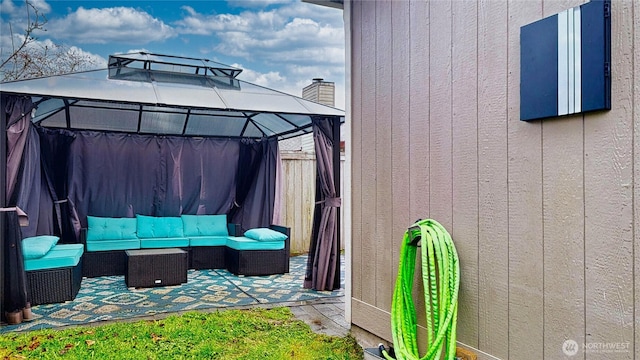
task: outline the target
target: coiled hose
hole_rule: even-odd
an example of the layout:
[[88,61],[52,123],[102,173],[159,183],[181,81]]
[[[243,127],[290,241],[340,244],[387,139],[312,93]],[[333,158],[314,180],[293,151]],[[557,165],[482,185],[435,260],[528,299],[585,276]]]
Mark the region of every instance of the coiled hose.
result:
[[[423,360],[440,359],[444,349],[444,359],[451,360],[455,358],[456,348],[456,331],[459,283],[460,279],[458,255],[450,235],[444,227],[434,220],[427,219],[418,221],[405,232],[401,248],[398,273],[392,301],[391,320],[394,350],[396,359],[411,360]],[[427,342],[428,348],[426,354],[421,358],[418,353],[417,318],[412,293],[417,249],[419,240],[421,244],[422,276],[424,285],[426,318]],[[384,348],[382,352],[386,359],[394,359]]]

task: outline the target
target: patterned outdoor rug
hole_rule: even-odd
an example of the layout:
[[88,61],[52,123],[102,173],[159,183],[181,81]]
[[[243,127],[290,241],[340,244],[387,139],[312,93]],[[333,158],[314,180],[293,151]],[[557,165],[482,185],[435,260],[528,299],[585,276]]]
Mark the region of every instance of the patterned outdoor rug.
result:
[[282,275],[238,277],[225,270],[188,270],[188,283],[175,286],[136,289],[127,287],[123,276],[113,276],[93,278],[83,278],[81,288],[75,300],[63,303],[34,306],[32,310],[35,320],[17,325],[0,326],[0,333],[48,328],[69,325],[78,325],[107,320],[127,319],[164,313],[216,308],[299,301],[342,296],[344,287],[344,257],[342,257],[342,288],[332,292],[307,290],[302,287],[306,267],[307,255],[290,258],[290,273]]

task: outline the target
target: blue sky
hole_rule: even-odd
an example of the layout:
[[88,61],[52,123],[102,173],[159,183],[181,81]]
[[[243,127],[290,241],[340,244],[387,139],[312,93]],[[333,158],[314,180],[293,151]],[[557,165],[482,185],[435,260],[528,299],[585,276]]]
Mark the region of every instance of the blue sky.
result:
[[[36,34],[38,41],[55,43],[78,48],[102,66],[110,54],[144,50],[156,53],[209,59],[244,69],[240,79],[300,96],[302,88],[310,83],[312,78],[320,77],[336,83],[336,106],[344,110],[344,30],[342,10],[304,3],[299,0],[289,0],[143,1],[84,1],[30,0],[47,19],[46,32]],[[26,25],[23,0],[0,0],[0,45],[5,53],[10,41],[9,24],[17,35]]]

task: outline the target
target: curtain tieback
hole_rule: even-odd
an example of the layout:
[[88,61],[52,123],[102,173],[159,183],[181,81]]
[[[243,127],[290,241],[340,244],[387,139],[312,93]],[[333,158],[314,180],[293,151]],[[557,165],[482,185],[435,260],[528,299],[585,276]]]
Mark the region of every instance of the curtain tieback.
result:
[[27,214],[20,208],[16,206],[17,207],[10,207],[0,208],[0,212],[16,212],[18,216],[19,224],[22,227],[28,226],[29,222]]
[[325,200],[317,202],[315,203],[318,204],[325,204],[325,206],[330,207],[341,207],[341,198],[339,197],[332,197],[328,198],[325,198]]

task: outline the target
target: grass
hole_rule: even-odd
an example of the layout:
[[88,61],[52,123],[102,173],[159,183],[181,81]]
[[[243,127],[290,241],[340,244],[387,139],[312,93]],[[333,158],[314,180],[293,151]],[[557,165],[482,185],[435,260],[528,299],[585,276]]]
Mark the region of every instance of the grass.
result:
[[8,333],[0,336],[0,359],[118,359],[314,359],[363,359],[362,349],[351,335],[343,337],[329,336],[315,333],[304,322],[297,320],[287,307],[269,309],[255,308],[247,310],[231,310],[208,313],[190,312],[180,316],[174,315],[161,320],[118,323],[89,327],[75,327],[61,330],[49,329],[37,330],[24,333]]

